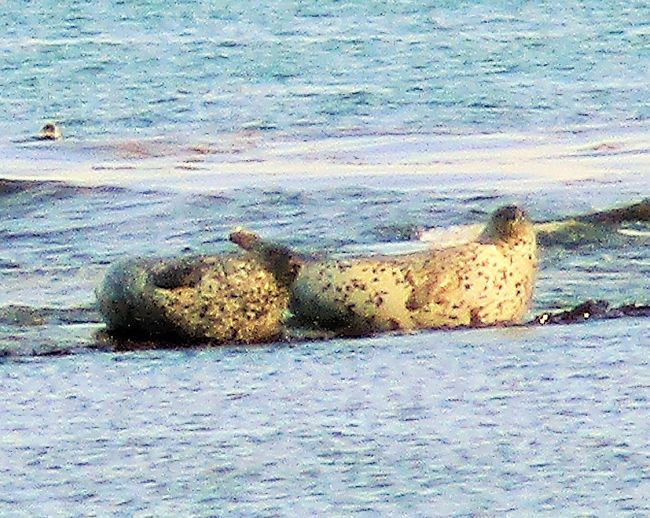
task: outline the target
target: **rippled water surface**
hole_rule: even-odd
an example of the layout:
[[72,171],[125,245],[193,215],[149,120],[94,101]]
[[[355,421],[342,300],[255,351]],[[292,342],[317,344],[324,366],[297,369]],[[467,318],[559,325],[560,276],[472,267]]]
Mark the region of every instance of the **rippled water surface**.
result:
[[88,355],[0,364],[2,392],[13,395],[3,403],[0,487],[0,505],[13,516],[92,515],[263,515],[482,515],[644,515],[650,512],[650,444],[647,433],[650,392],[648,377],[647,341],[650,330],[647,320],[596,324],[576,331],[576,327],[424,333],[407,336],[259,348]]
[[565,6],[554,2],[507,4],[488,2],[316,2],[174,2],[173,6],[157,0],[84,2],[66,1],[23,2],[11,0],[3,2],[0,14],[0,71],[5,79],[0,100],[2,138],[33,133],[44,118],[60,120],[71,137],[82,139],[115,136],[211,134],[253,128],[297,135],[352,131],[485,130],[571,126],[580,124],[643,121],[650,115],[645,72],[649,67],[650,9],[645,3],[591,1]]
[[[515,200],[526,202],[537,218],[558,216],[559,193],[507,195],[483,189],[379,189],[366,186],[284,190],[243,189],[208,195],[133,191],[115,188],[82,188],[50,183],[10,184],[0,201],[6,214],[0,272],[3,284],[0,344],[7,358],[0,360],[0,386],[5,397],[0,422],[0,516],[190,515],[194,516],[367,515],[474,516],[478,514],[647,514],[650,479],[650,445],[647,437],[650,390],[648,371],[649,320],[632,318],[570,326],[417,333],[355,340],[332,340],[245,348],[235,347],[119,353],[95,352],[94,332],[101,327],[91,293],[110,262],[129,255],[176,254],[225,250],[225,233],[239,222],[304,250],[383,247],[417,226],[482,221],[492,207]],[[534,309],[564,307],[592,297],[614,302],[647,301],[650,255],[647,238],[611,234],[606,239],[544,249]],[[570,191],[605,204],[639,197],[638,185],[621,186],[617,192],[588,183]]]
[[[129,256],[212,254],[230,249],[225,236],[238,224],[302,250],[341,253],[416,247],[411,238],[418,229],[480,223],[499,205],[518,202],[539,222],[634,203],[650,196],[648,104],[650,9],[643,3],[593,1],[565,7],[544,2],[508,6],[487,2],[175,2],[24,2],[0,1],[0,113],[0,265],[0,516],[539,516],[642,516],[650,514],[649,319],[627,318],[566,326],[427,332],[349,340],[273,344],[263,347],[204,347],[116,352],[100,348],[95,333],[102,328],[92,292],[110,263]],[[650,247],[648,222],[629,223],[544,247],[532,311],[568,308],[589,298],[650,304]],[[66,139],[48,144],[29,140],[46,120],[59,121]]]

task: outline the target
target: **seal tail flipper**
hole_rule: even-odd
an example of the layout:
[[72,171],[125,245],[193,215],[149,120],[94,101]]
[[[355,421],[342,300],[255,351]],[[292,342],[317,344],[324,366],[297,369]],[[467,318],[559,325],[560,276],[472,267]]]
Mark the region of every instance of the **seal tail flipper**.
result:
[[257,234],[244,229],[235,229],[229,236],[230,241],[236,244],[241,248],[251,253],[271,271],[279,282],[287,286],[293,283],[301,268],[305,261],[298,254],[287,247],[275,243],[263,241]]
[[259,246],[263,243],[258,234],[241,228],[237,228],[229,234],[229,240],[244,250],[252,252],[256,251]]

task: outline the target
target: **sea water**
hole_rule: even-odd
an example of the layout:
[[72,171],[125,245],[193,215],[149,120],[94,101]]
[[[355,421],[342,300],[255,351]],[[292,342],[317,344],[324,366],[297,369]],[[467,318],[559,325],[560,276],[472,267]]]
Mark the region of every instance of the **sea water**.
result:
[[[419,229],[484,222],[494,208],[510,202],[524,205],[535,220],[548,220],[639,201],[650,194],[649,108],[650,10],[644,3],[586,2],[575,5],[479,2],[175,2],[0,2],[0,68],[3,80],[0,96],[0,193],[0,383],[5,400],[0,409],[0,516],[343,516],[646,515],[650,490],[648,320],[631,318],[569,326],[429,332],[323,342],[125,352],[98,351],[95,334],[102,326],[92,294],[109,264],[128,256],[216,253],[231,249],[225,237],[238,224],[304,251],[380,251],[405,242]],[[544,248],[532,311],[566,308],[591,297],[616,303],[649,302],[650,256],[647,225],[630,223],[624,230]],[[44,122],[59,122],[66,139],[51,144],[30,140]]]
[[45,0],[40,2],[5,1],[0,5],[2,90],[0,100],[2,140],[31,135],[42,120],[58,120],[68,135],[80,140],[169,135],[181,137],[236,132],[247,127],[299,137],[353,131],[380,133],[402,131],[488,131],[647,121],[650,116],[646,74],[650,44],[650,7],[643,2],[518,3],[405,1],[396,3],[342,1],[212,2],[108,1],[96,3]]

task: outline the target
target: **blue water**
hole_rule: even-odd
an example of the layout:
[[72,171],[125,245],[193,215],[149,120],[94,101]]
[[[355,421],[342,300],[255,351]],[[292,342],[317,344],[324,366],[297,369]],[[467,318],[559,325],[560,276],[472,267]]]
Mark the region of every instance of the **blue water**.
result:
[[644,516],[650,513],[650,443],[647,432],[650,392],[647,350],[650,328],[647,320],[596,324],[578,331],[575,326],[521,330],[481,330],[327,342],[278,347],[88,355],[0,364],[0,387],[5,395],[0,426],[0,510],[4,516],[388,516]]
[[[304,251],[378,250],[406,239],[414,229],[479,223],[500,204],[520,203],[539,221],[636,202],[650,195],[647,138],[625,140],[626,134],[649,133],[650,8],[646,3],[592,1],[564,7],[555,3],[447,2],[102,2],[0,1],[0,178],[32,178],[32,183],[0,183],[0,387],[0,516],[528,516],[642,516],[650,514],[649,319],[631,318],[566,326],[433,332],[252,347],[194,348],[131,352],[98,351],[101,324],[92,293],[110,263],[129,256],[217,253],[228,249],[227,232],[241,224]],[[567,308],[589,298],[650,304],[650,243],[647,224],[629,223],[626,235],[615,232],[543,249],[532,311]],[[477,136],[495,132],[538,136],[553,148],[519,168],[501,168],[500,159],[522,143],[510,137],[481,142]],[[276,143],[303,144],[274,175],[255,172],[258,164],[273,163]],[[25,142],[49,119],[60,123],[66,140],[54,143]],[[487,148],[485,172],[463,169],[461,152]],[[549,155],[556,174],[539,183],[527,168]],[[343,167],[341,175],[305,175],[323,163]],[[293,179],[290,166],[303,160],[307,171]],[[412,173],[396,166],[411,159],[420,169]],[[178,151],[208,141],[189,158]],[[70,177],[86,186],[42,181]],[[566,179],[576,166],[586,172],[583,179]],[[153,169],[141,157],[164,157]],[[166,155],[166,141],[182,143]]]
[[94,3],[48,0],[33,2],[3,1],[0,11],[0,72],[3,77],[0,111],[5,114],[0,129],[3,140],[28,136],[38,130],[44,120],[57,120],[69,137],[80,140],[168,135],[181,138],[230,133],[252,128],[302,138],[322,134],[450,131],[454,132],[562,128],[593,124],[632,124],[650,118],[646,71],[650,68],[650,6],[642,2],[590,1],[564,6],[556,2],[523,3],[410,1],[388,4],[381,2],[201,2],[117,1]]

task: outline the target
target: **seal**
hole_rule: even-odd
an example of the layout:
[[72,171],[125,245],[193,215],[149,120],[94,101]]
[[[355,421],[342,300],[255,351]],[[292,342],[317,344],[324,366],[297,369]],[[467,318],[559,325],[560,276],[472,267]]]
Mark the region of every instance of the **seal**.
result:
[[165,340],[174,342],[257,343],[280,339],[300,328],[346,336],[368,335],[379,331],[490,325],[521,322],[532,294],[537,262],[535,233],[525,211],[510,205],[496,211],[478,239],[472,243],[403,256],[374,256],[345,260],[304,257],[283,246],[264,241],[252,232],[237,229],[229,237],[246,253],[167,259],[132,259],[112,265],[96,291],[97,301],[109,334],[119,337]]
[[281,338],[284,329],[283,325],[289,303],[289,286],[293,278],[290,272],[281,268],[290,264],[284,258],[281,265],[275,265],[271,252],[266,257],[260,249],[254,254],[189,257],[180,259],[133,259],[112,265],[96,292],[99,309],[111,336],[161,339],[176,342],[255,343],[265,342]]
[[[517,206],[506,206],[496,211],[483,231],[474,242],[402,256],[374,256],[340,260],[334,259],[302,262],[289,252],[281,256],[295,264],[296,278],[291,287],[290,309],[297,325],[335,331],[338,335],[357,336],[392,330],[406,330],[521,323],[532,296],[538,261],[536,238],[533,226],[526,213]],[[232,240],[251,252],[268,250],[272,245],[261,246],[261,241],[253,235],[243,238],[241,233]]]
[[38,134],[38,138],[42,140],[58,140],[62,139],[63,135],[61,130],[57,124],[50,122],[44,125]]

